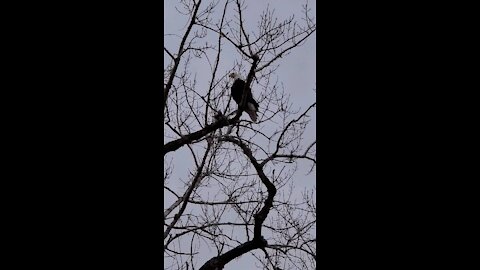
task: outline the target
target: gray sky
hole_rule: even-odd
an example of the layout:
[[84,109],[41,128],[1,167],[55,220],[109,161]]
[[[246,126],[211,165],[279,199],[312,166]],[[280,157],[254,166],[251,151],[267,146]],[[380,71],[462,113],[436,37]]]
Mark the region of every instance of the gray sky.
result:
[[[300,47],[296,48],[279,62],[280,66],[275,73],[279,80],[290,95],[295,108],[306,109],[317,98],[313,89],[316,89],[316,32]],[[247,23],[246,28],[256,28],[260,13],[269,5],[275,9],[275,15],[281,20],[296,13],[296,18],[301,18],[302,5],[305,1],[289,0],[251,1],[246,0],[247,8],[243,15]],[[182,35],[188,18],[178,15],[174,8],[178,1],[166,0],[164,4],[164,33]],[[305,176],[310,167],[308,162],[302,162],[294,179],[297,195],[306,188],[310,189],[315,187],[316,173]],[[224,269],[260,269],[255,264],[255,259],[249,255],[244,256],[228,264]],[[225,47],[226,52],[220,64],[220,74],[227,71],[233,67],[235,61],[240,59],[238,53],[233,49]],[[205,68],[206,62],[195,61],[192,67],[198,74],[199,85],[206,85],[211,76],[210,68]],[[311,122],[307,130],[305,140],[306,145],[316,140],[316,114],[314,109],[310,114]],[[177,51],[180,38],[169,34],[164,40],[166,48],[172,51]],[[187,179],[188,175],[183,166],[188,166],[188,161],[181,166],[176,164],[172,179],[178,178]],[[181,148],[174,153],[176,160],[183,155],[189,156],[185,149]],[[312,16],[316,17],[316,1],[309,1]],[[172,197],[165,193],[164,206],[169,206],[173,201]],[[200,258],[201,264],[215,254],[203,254],[204,259]],[[178,190],[184,190],[184,186],[179,182],[177,186]],[[252,91],[255,97],[255,83],[252,83]],[[169,59],[166,55],[164,65],[168,65]],[[169,138],[164,138],[165,143],[172,140]],[[201,77],[209,78],[202,82]],[[245,77],[246,73],[241,75]]]

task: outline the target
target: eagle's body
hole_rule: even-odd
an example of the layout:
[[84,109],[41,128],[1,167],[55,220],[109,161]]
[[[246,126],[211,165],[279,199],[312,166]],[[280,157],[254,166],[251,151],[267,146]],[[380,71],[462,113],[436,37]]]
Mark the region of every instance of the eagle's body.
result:
[[[242,80],[241,78],[237,73],[233,73],[228,76],[234,79],[234,82],[231,88],[231,94],[234,101],[239,105],[240,105],[242,99],[243,91],[245,88],[246,81]],[[257,114],[259,106],[257,102],[254,100],[252,95],[251,90],[248,86],[247,89],[247,101],[245,110],[249,115],[252,121],[256,123],[258,116]]]

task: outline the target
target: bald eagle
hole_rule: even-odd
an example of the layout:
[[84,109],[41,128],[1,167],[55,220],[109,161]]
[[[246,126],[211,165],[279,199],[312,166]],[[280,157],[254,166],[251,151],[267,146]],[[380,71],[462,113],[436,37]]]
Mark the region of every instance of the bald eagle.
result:
[[[234,80],[233,84],[231,88],[231,93],[232,97],[237,104],[240,105],[244,88],[246,83],[245,82],[240,76],[240,75],[234,72],[228,76]],[[249,115],[252,121],[256,123],[258,116],[257,114],[259,106],[258,104],[253,98],[250,87],[247,87],[247,95],[246,106],[245,110]]]

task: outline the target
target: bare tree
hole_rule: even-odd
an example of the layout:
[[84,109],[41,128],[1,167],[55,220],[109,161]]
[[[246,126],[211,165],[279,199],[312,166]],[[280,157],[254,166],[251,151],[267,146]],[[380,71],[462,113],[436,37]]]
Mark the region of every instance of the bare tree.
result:
[[[246,3],[240,0],[215,1],[181,0],[176,7],[179,15],[188,19],[184,29],[169,29],[166,22],[166,37],[176,41],[177,47],[163,48],[169,63],[164,63],[164,86],[163,117],[165,130],[164,139],[164,192],[167,202],[164,209],[164,245],[165,269],[222,269],[235,259],[248,254],[257,258],[260,267],[267,269],[316,269],[316,219],[315,190],[304,190],[300,199],[293,195],[299,164],[308,164],[310,174],[316,167],[316,141],[305,141],[304,135],[317,102],[299,110],[273,74],[286,56],[301,45],[316,31],[315,19],[311,16],[307,1],[299,20],[292,16],[280,21],[269,6],[256,21],[257,25],[245,22]],[[257,124],[242,116],[245,94],[239,107],[231,101],[228,76],[233,70],[246,75],[246,85],[251,87],[260,106],[259,119]],[[228,55],[233,56],[236,62],[226,61]]]

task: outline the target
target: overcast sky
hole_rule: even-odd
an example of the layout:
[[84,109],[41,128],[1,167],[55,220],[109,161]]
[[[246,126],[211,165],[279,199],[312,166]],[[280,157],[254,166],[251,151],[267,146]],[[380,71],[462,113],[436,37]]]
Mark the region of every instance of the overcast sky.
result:
[[[316,33],[314,33],[303,46],[295,49],[280,62],[280,66],[274,74],[284,86],[286,92],[290,94],[291,100],[296,108],[305,109],[316,99],[316,95],[313,89],[318,89],[315,75],[316,71]],[[301,17],[302,5],[306,1],[294,0],[260,0],[250,1],[246,0],[247,8],[243,15],[247,23],[247,27],[256,27],[259,16],[268,4],[275,9],[276,16],[281,20],[295,13],[297,18]],[[177,0],[166,0],[164,3],[164,33],[181,35],[184,31],[184,27],[188,19],[183,16],[179,16],[174,7],[179,4]],[[305,188],[315,188],[316,175],[315,171],[306,177],[305,173],[309,170],[309,163],[302,163],[295,179],[295,183],[298,193]],[[228,264],[225,268],[226,270],[235,269],[258,269],[254,263],[254,258],[248,255],[244,255],[243,257]],[[311,114],[311,123],[308,128],[304,141],[308,144],[316,140],[316,112],[314,109]],[[223,57],[220,67],[221,72],[225,72],[232,68],[235,60],[239,60],[238,52],[232,50],[230,57]],[[172,36],[166,36],[164,40],[165,42],[165,47],[173,51],[178,49],[179,38]],[[200,76],[205,72],[205,76],[211,78],[210,69],[199,66],[194,68],[198,71]],[[181,171],[179,165],[174,172],[173,178],[178,177],[183,178],[187,177],[185,170]],[[316,18],[316,5],[315,1],[309,1],[309,5],[312,10],[311,13]],[[169,196],[165,193],[165,206],[170,205],[173,198]],[[169,58],[165,57],[164,67],[168,64]],[[175,156],[182,155],[182,151],[176,151]],[[252,92],[255,92],[255,84],[252,84]],[[168,138],[164,138],[165,143],[172,140]],[[183,190],[183,185],[179,185],[178,188]],[[211,2],[204,0],[205,4]],[[203,259],[204,262],[211,257]],[[241,74],[245,77],[247,74]]]

